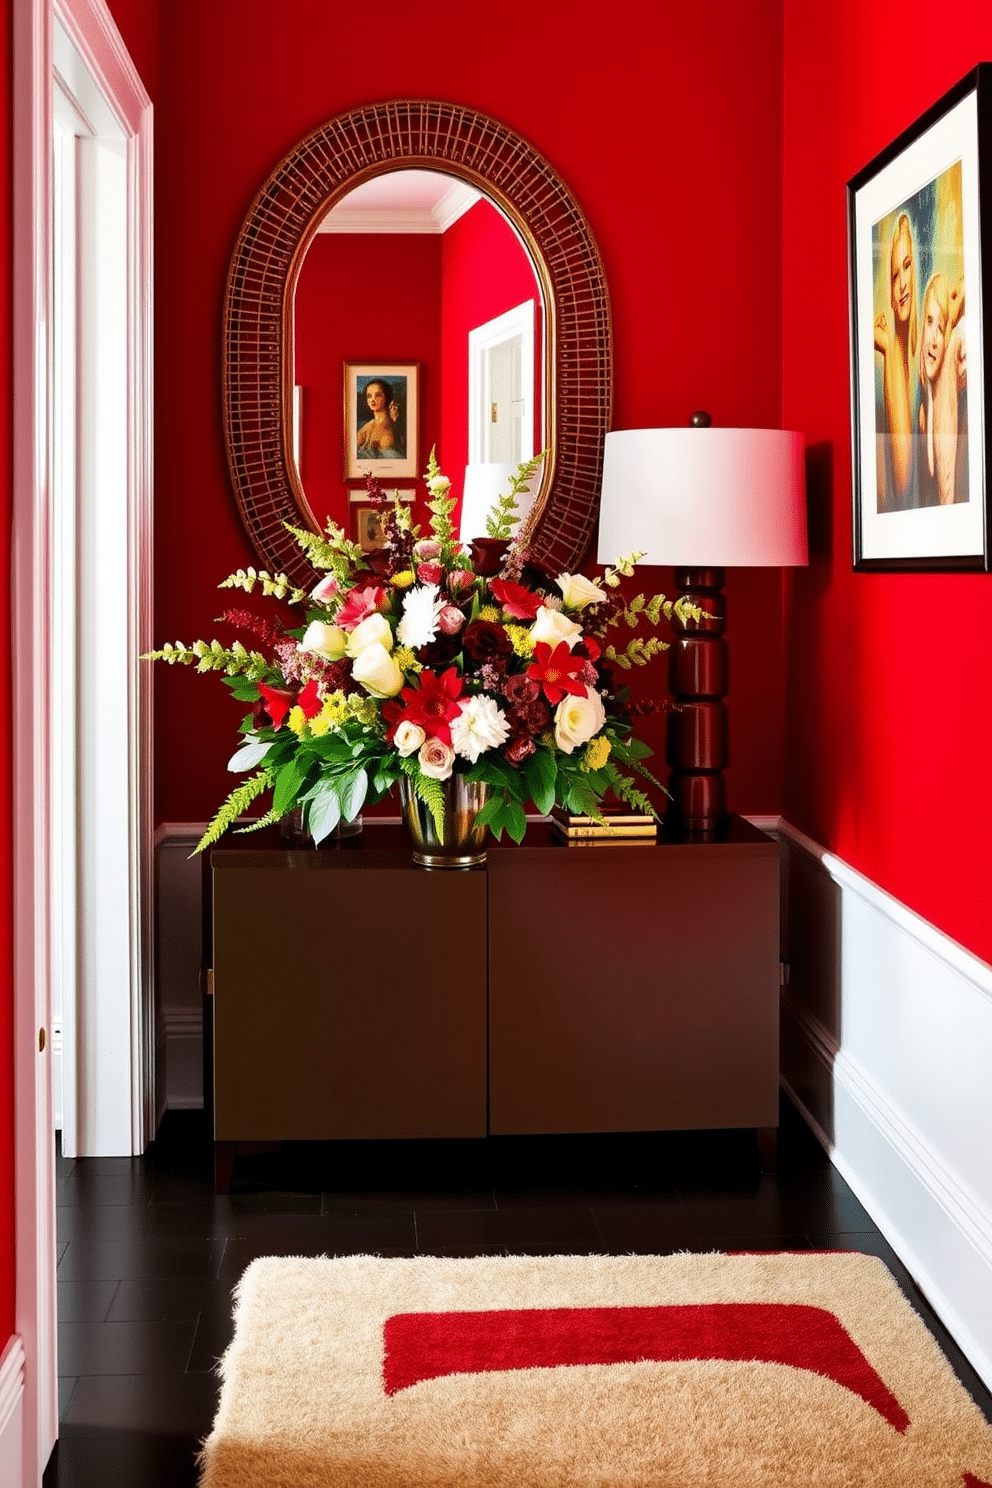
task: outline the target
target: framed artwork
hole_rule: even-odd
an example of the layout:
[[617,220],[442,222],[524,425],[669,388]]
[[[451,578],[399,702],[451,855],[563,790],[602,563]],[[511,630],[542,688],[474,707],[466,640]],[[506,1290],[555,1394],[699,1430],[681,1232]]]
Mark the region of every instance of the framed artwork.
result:
[[[385,542],[379,511],[369,504],[366,492],[362,490],[349,492],[351,510],[352,538],[365,552],[373,551],[383,547]],[[394,488],[384,482],[387,495],[392,498],[397,496],[405,502],[412,502],[415,494],[414,488]]]
[[992,193],[980,193],[980,171],[992,169],[991,64],[981,64],[848,183],[851,307],[854,536],[855,570],[988,569],[988,503],[985,475],[986,393],[984,307],[992,304],[983,250],[992,254]]
[[419,364],[401,364],[345,362],[344,367],[344,473],[346,479],[357,479],[371,473],[386,481],[419,476],[418,425]]

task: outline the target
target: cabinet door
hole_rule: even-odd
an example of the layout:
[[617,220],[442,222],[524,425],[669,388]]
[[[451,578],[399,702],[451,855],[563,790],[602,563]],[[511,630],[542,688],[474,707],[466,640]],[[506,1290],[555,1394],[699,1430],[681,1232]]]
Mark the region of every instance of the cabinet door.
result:
[[777,1125],[778,1055],[778,865],[776,844],[767,839],[758,843],[556,850],[490,856],[490,1130],[494,1133],[648,1130]]
[[396,855],[396,866],[294,869],[287,863],[319,862],[321,854],[216,854],[214,876],[214,1019],[215,1139],[250,1140],[480,1136],[486,1133],[486,882],[484,872],[430,873],[410,867],[409,854]]

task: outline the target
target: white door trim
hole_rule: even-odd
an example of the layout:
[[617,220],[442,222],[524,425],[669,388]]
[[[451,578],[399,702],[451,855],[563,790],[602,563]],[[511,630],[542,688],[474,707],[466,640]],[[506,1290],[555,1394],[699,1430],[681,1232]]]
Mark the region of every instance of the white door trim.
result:
[[151,994],[149,947],[140,933],[142,916],[149,927],[151,818],[149,773],[140,769],[142,748],[149,735],[151,684],[129,661],[149,644],[151,591],[151,105],[103,0],[20,0],[13,13],[14,176],[12,648],[13,652],[14,882],[14,1011],[16,1252],[15,1325],[24,1350],[23,1488],[37,1488],[57,1433],[54,1190],[50,1061],[39,1049],[39,1030],[50,1030],[52,917],[50,696],[47,681],[51,673],[51,315],[53,20],[58,20],[126,136],[127,182],[127,499],[129,531],[127,566],[129,683],[123,704],[130,729],[127,889],[132,997],[130,1045],[132,1145],[139,1148],[146,1137],[150,1098],[152,1020],[145,1018],[143,1003]]
[[489,355],[493,348],[517,336],[521,337],[521,394],[525,409],[522,425],[521,460],[528,460],[534,455],[534,334],[536,302],[531,298],[468,332],[469,382],[469,464],[486,463],[493,459],[488,447],[487,422],[489,417],[490,395],[488,371]]

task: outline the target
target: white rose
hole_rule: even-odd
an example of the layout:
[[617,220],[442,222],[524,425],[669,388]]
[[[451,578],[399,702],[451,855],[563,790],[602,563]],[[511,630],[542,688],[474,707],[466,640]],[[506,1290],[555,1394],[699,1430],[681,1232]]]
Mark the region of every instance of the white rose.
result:
[[584,744],[601,730],[605,722],[605,710],[600,695],[594,689],[586,687],[584,696],[566,696],[559,704],[555,712],[555,738],[557,746],[563,753],[571,754],[575,748]]
[[437,738],[432,738],[425,741],[419,751],[418,758],[422,775],[441,781],[446,780],[451,776],[455,757],[454,750]]
[[398,753],[404,757],[408,756],[418,751],[425,742],[426,734],[422,727],[407,720],[403,720],[397,727],[393,739],[393,744]]
[[344,631],[338,626],[315,620],[308,627],[299,644],[301,650],[314,653],[333,661],[339,660],[345,654],[347,639]]
[[591,604],[599,603],[607,598],[606,592],[590,580],[584,576],[561,573],[555,581],[562,592],[564,604],[571,608],[580,610]]
[[392,651],[394,642],[392,629],[385,616],[380,613],[373,613],[357,625],[347,637],[347,654],[352,657],[357,657],[368,645],[379,644],[387,651]]
[[509,736],[510,730],[506,717],[493,698],[479,694],[471,697],[462,704],[461,711],[451,722],[452,743],[457,754],[474,763],[481,754],[504,743]]
[[553,646],[566,641],[570,652],[582,634],[582,627],[561,612],[542,605],[538,612],[530,633],[534,642],[546,642]]
[[373,697],[387,698],[397,696],[404,684],[403,673],[383,644],[374,642],[364,648],[354,660],[352,666],[352,677]]

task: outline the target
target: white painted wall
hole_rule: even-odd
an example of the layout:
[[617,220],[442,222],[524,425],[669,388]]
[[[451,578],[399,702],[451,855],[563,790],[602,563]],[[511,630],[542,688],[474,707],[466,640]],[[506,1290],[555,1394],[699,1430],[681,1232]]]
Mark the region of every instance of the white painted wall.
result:
[[790,981],[783,998],[782,1049],[783,1083],[806,1112],[835,1163],[983,1379],[992,1386],[992,1077],[992,969],[834,856],[784,823],[781,832],[787,901],[786,928]]

